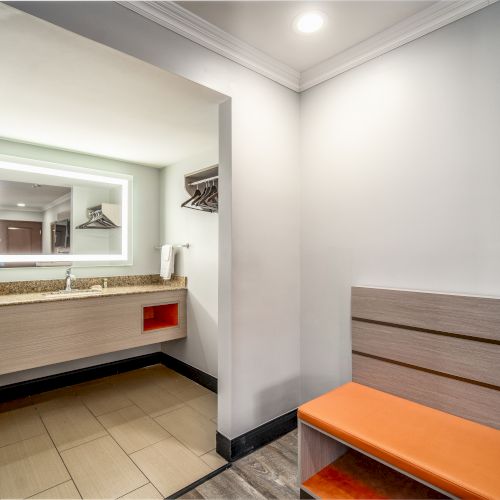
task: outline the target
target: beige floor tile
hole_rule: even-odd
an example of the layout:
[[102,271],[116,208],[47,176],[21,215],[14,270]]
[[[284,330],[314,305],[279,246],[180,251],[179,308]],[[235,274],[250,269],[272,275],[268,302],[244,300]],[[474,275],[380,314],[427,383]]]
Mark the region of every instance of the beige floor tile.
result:
[[0,413],[22,408],[33,405],[32,404],[32,402],[31,397],[27,397],[9,401],[7,401],[0,403]]
[[61,455],[79,491],[84,498],[117,498],[148,483],[147,479],[118,445],[111,437],[107,436],[62,452]]
[[200,456],[216,448],[215,447],[216,426],[212,421],[199,413],[191,407],[186,406],[156,418],[156,421],[178,440],[197,455]]
[[34,407],[28,407],[19,409],[0,414],[0,447],[33,437],[46,433],[44,426]]
[[190,406],[209,419],[213,419],[217,417],[217,394],[212,393],[187,401],[186,404]]
[[169,433],[149,416],[136,406],[131,406],[97,417],[101,423],[124,450],[128,454],[132,453],[157,442],[170,437]]
[[121,389],[126,397],[139,407],[146,413],[154,417],[181,407],[184,403],[179,399],[163,388],[158,385],[147,381],[137,381],[129,383],[122,383]]
[[178,398],[185,402],[212,393],[209,390],[194,382],[184,377],[174,377],[162,379],[156,383],[160,386],[164,388]]
[[80,499],[81,497],[72,480],[63,483],[31,497],[29,498],[38,499],[59,499],[63,500],[70,499]]
[[67,471],[49,436],[45,434],[0,448],[0,498],[25,498],[46,490],[70,479]]
[[168,368],[163,365],[158,364],[148,367],[144,368],[142,371],[148,376],[155,378],[176,377],[181,376],[176,372]]
[[169,371],[162,365],[153,365],[153,366],[135,370],[118,374],[111,377],[109,379],[110,382],[116,382],[146,379],[152,380],[157,378],[161,378],[169,375]]
[[69,387],[47,392],[38,395],[32,396],[33,405],[34,405],[40,415],[42,415],[47,412],[81,403],[80,399],[76,395],[74,388]]
[[71,386],[76,392],[77,392],[82,389],[88,388],[95,387],[108,383],[108,379],[111,377],[102,377],[100,378],[94,379]]
[[119,498],[128,499],[146,500],[153,499],[163,499],[163,497],[153,485],[150,483]]
[[214,470],[227,464],[227,461],[213,450],[205,454],[200,457],[212,470]]
[[160,442],[143,449],[131,455],[131,457],[138,466],[147,476],[164,497],[168,496],[174,493],[211,472],[210,467],[181,444],[180,442],[173,438],[169,438]]
[[124,408],[132,405],[132,402],[127,398],[114,386],[108,383],[101,383],[101,384],[80,389],[77,393],[83,402],[95,416],[103,415],[103,414]]
[[42,419],[58,450],[62,451],[90,441],[108,434],[97,420],[83,404],[79,403],[71,405],[49,411],[42,414]]

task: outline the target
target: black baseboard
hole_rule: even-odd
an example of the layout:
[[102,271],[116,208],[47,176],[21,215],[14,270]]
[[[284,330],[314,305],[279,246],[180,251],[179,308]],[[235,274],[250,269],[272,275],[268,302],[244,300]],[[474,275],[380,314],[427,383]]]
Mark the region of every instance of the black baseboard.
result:
[[194,381],[215,393],[217,393],[218,388],[217,378],[187,364],[165,353],[159,353],[162,354],[161,361],[165,366]]
[[65,372],[12,384],[0,386],[0,401],[7,401],[21,398],[101,378],[157,364],[162,364],[196,382],[212,391],[217,393],[217,379],[162,352],[157,352],[115,361]]
[[301,488],[300,490],[300,494],[299,498],[302,499],[313,499],[316,498],[312,496],[312,495],[305,491]]
[[11,384],[4,386],[0,386],[0,401],[6,401],[20,398],[93,380],[100,378],[125,372],[164,362],[163,361],[161,352],[156,352],[148,354],[79,369],[21,382]]
[[167,499],[175,499],[180,498],[190,491],[216,476],[227,469],[231,467],[231,463],[227,463],[203,477],[173,494],[167,497]]
[[216,436],[216,452],[228,461],[234,461],[273,441],[291,431],[297,427],[297,410],[293,410],[233,439],[230,439],[218,432]]

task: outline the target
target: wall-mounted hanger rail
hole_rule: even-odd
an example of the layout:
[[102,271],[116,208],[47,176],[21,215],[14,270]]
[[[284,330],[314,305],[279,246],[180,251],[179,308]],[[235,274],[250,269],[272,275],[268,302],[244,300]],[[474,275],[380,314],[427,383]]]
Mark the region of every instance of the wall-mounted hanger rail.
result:
[[215,176],[209,177],[204,179],[188,183],[191,186],[202,184],[211,181],[218,180],[219,176],[217,175]]
[[189,208],[195,210],[211,213],[217,213],[219,196],[218,186],[219,172],[218,165],[213,165],[209,167],[189,174],[185,176],[185,188],[190,196],[187,200],[182,203],[181,207]]
[[121,219],[120,212],[120,208],[119,204],[103,203],[100,205],[86,209],[87,211],[88,221],[77,226],[76,229],[110,229],[119,228]]

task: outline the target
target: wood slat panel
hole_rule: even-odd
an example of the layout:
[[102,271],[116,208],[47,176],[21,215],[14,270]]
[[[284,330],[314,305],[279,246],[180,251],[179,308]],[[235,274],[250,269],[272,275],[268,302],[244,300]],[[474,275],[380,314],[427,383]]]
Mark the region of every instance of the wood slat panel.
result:
[[[0,374],[8,373],[130,348],[186,337],[186,290],[171,291],[117,296],[113,297],[102,297],[6,306],[0,307]],[[142,306],[147,305],[174,302],[179,302],[179,326],[166,330],[142,333]]]
[[413,365],[467,379],[500,387],[500,345],[465,339],[376,324],[367,323],[353,320],[352,325],[352,350]]
[[446,412],[496,428],[500,428],[500,391],[471,384],[413,369],[359,355],[353,353],[353,381],[423,404]]
[[499,341],[500,343],[500,299],[429,293],[357,287],[352,288],[352,318],[361,318],[400,325],[416,327],[422,329],[434,330]]

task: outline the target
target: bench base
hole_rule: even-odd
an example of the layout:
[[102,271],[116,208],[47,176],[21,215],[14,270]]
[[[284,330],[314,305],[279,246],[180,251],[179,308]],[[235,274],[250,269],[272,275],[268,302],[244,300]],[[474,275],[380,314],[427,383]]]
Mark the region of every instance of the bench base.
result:
[[[301,493],[301,498],[319,498],[323,497],[332,498],[345,498],[346,493],[351,498],[421,498],[457,498],[452,495],[367,453],[320,430],[306,422],[299,420],[299,477]],[[344,491],[339,490],[337,484],[343,485]],[[329,489],[328,481],[332,481],[332,488]],[[380,481],[381,476],[385,481]]]

